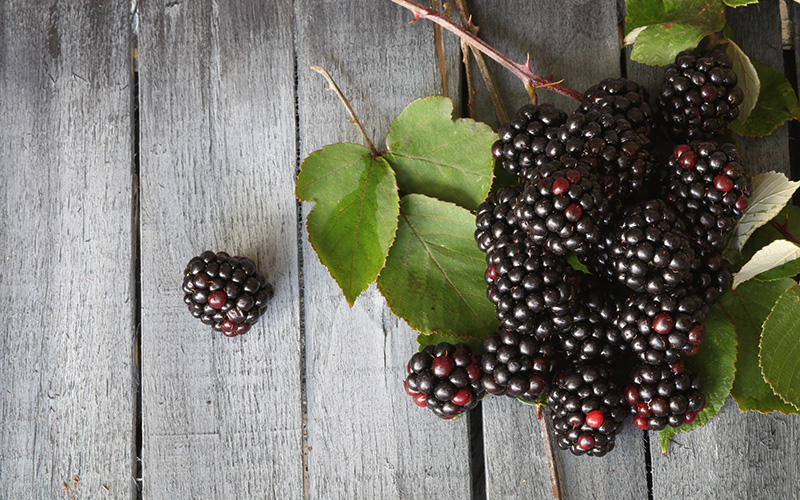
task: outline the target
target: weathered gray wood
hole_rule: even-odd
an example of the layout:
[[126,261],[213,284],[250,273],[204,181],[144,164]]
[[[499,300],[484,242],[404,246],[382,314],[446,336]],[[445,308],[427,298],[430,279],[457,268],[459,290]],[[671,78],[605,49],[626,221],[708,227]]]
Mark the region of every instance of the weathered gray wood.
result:
[[[142,311],[142,366],[144,498],[303,498],[301,376],[296,206],[293,194],[296,149],[294,107],[293,9],[290,1],[191,2],[147,1],[140,5]],[[249,333],[230,340],[191,318],[183,303],[180,290],[181,273],[188,259],[208,248],[251,257],[275,286],[275,296],[265,314]]]
[[134,499],[135,352],[132,208],[128,12],[121,3],[4,1],[0,6],[0,210],[0,245],[5,250],[0,271],[0,303],[5,317],[0,343],[0,497],[12,499],[101,498]]
[[[651,433],[651,450],[653,466],[653,498],[793,498],[800,473],[794,458],[800,430],[800,417],[775,414],[764,415],[755,413],[741,414],[733,401],[729,400],[719,415],[704,428],[675,436],[666,457],[661,455],[657,433]],[[782,71],[783,63],[780,39],[778,7],[776,2],[765,2],[752,7],[728,9],[728,20],[737,42],[748,55]],[[770,170],[789,172],[788,132],[785,124],[768,137],[755,139],[739,138],[740,149],[754,172]]]
[[[572,0],[567,2],[473,2],[472,14],[482,37],[502,52],[517,60],[522,60],[530,53],[532,70],[539,75],[548,76],[552,73],[556,80],[564,79],[567,86],[582,91],[605,78],[620,75],[620,50],[617,24],[618,16],[616,3]],[[532,408],[510,401],[486,401],[483,406],[484,439],[488,498],[513,498],[519,496],[542,498],[552,496],[540,428]],[[644,454],[641,432],[628,428],[620,437],[616,449],[604,458],[574,457],[568,452],[555,448],[563,498],[644,498],[647,494]],[[510,114],[530,100],[522,84],[505,69],[493,64],[494,73]],[[476,106],[476,116],[495,125],[497,121],[494,110],[484,91]],[[541,89],[538,96],[542,102],[551,102],[571,113],[577,102]]]
[[[421,498],[461,499],[470,497],[470,478],[467,418],[441,422],[429,411],[416,407],[403,389],[407,361],[416,349],[415,333],[389,312],[374,285],[357,299],[352,309],[348,307],[339,289],[304,237],[303,250],[308,412],[309,498],[369,498],[392,499]],[[409,102],[419,97],[440,93],[440,76],[434,52],[432,24],[422,20],[409,26],[412,14],[387,1],[373,2],[362,0],[344,3],[321,0],[298,0],[296,4],[298,35],[299,122],[301,159],[327,144],[344,141],[363,143],[355,127],[348,123],[346,111],[320,75],[309,69],[313,64],[326,67],[346,94],[377,148],[382,148],[391,122]],[[458,95],[458,46],[450,35],[444,34],[449,70],[450,95]],[[304,206],[304,217],[310,207]]]

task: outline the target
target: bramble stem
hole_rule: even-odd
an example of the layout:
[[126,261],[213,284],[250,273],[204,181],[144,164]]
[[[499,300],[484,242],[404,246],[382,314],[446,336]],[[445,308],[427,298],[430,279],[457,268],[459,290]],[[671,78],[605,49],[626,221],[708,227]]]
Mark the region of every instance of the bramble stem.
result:
[[560,486],[553,444],[553,439],[552,432],[549,426],[549,420],[542,415],[542,407],[540,404],[537,408],[537,417],[539,421],[547,460],[551,485],[553,500],[562,500],[562,496]]
[[[436,56],[438,61],[439,69],[441,75],[442,87],[442,96],[446,97],[448,96],[447,85],[447,66],[444,51],[444,43],[442,35],[442,28],[438,25],[434,25],[434,43]],[[441,0],[432,0],[432,7],[437,11],[441,10]]]
[[583,94],[577,91],[561,85],[551,85],[552,82],[531,72],[528,62],[524,64],[518,64],[476,36],[463,29],[451,20],[440,15],[431,9],[411,0],[390,0],[393,2],[413,12],[415,16],[415,20],[423,18],[440,25],[458,36],[474,48],[479,50],[514,74],[527,86],[537,88],[547,84],[548,89],[579,101],[583,99]]
[[358,119],[353,110],[348,99],[344,95],[331,76],[323,66],[312,66],[311,69],[319,73],[328,81],[329,88],[325,90],[332,90],[335,92],[346,108],[351,118],[350,122],[356,126],[364,138],[365,144],[370,151],[373,157],[379,156],[380,152],[375,147],[370,139],[361,123]]
[[788,230],[788,216],[787,220],[784,224],[780,224],[774,220],[775,219],[770,220],[770,224],[785,237],[795,244],[800,245],[800,242],[797,237]]

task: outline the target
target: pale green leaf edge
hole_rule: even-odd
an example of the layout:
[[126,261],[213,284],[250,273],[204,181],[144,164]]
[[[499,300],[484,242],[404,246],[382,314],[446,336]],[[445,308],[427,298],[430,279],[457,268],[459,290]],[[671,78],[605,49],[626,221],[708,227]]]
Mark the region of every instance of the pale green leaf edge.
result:
[[785,404],[795,409],[796,412],[800,412],[800,406],[786,399],[785,396],[775,389],[774,385],[768,380],[764,370],[762,355],[762,348],[764,337],[765,328],[775,308],[785,296],[796,288],[800,287],[800,285],[795,285],[795,286],[788,288],[777,300],[770,314],[766,317],[762,326],[762,335],[759,344],[759,352],[758,356],[759,360],[759,365],[764,381],[770,388],[775,396],[776,396]]
[[797,245],[787,240],[780,239],[772,242],[758,250],[747,263],[745,263],[739,271],[733,275],[733,280],[732,289],[736,289],[741,284],[763,273],[797,259],[800,258],[800,246]]
[[755,108],[760,91],[760,81],[758,74],[749,57],[736,43],[731,40],[726,40],[728,44],[728,54],[733,61],[733,69],[738,78],[738,86],[743,90],[744,94],[743,102],[739,106],[739,114],[736,120],[740,124],[745,122]]

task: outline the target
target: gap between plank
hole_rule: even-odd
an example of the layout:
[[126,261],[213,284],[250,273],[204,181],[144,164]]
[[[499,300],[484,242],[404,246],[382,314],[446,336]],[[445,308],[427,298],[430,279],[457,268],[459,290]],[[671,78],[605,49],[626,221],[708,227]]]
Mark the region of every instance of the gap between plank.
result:
[[143,466],[141,457],[143,444],[142,394],[141,347],[141,309],[142,303],[141,280],[140,189],[139,179],[140,175],[140,124],[138,54],[138,9],[137,0],[132,0],[130,14],[130,63],[131,73],[130,77],[131,133],[132,193],[132,231],[133,315],[133,321],[135,346],[133,372],[133,380],[135,399],[132,476],[138,500],[142,500],[142,480]]

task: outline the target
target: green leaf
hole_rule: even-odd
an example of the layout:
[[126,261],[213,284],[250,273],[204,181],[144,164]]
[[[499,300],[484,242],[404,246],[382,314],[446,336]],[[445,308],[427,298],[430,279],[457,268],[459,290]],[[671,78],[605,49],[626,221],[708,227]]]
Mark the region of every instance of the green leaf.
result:
[[779,398],[796,409],[800,409],[800,286],[795,285],[782,294],[764,323],[759,355],[763,377]]
[[302,164],[296,187],[296,194],[299,200],[316,203],[306,219],[310,243],[341,289],[349,305],[352,306],[357,296],[373,282],[384,265],[388,251],[394,239],[399,211],[399,196],[393,171],[383,158],[373,158],[367,148],[359,145],[339,143],[326,146],[308,156]]
[[757,251],[753,256],[733,277],[732,289],[736,289],[742,283],[754,277],[777,267],[783,266],[800,258],[800,246],[786,240],[780,239],[773,242]]
[[[769,223],[764,225],[754,232],[747,242],[742,252],[742,260],[745,262],[750,261],[757,251],[773,242],[788,237],[771,224],[774,222],[784,227],[789,234],[796,239],[800,238],[800,207],[793,205],[787,205]],[[764,281],[778,280],[800,274],[800,260],[795,260],[758,275],[757,279]]]
[[672,63],[678,52],[694,48],[706,36],[721,30],[725,25],[724,6],[719,0],[627,0],[626,5],[626,31],[625,44],[635,44],[631,54],[632,59],[649,65],[664,65]]
[[787,121],[800,119],[800,109],[795,91],[787,79],[770,67],[753,59],[752,63],[757,72],[760,83],[760,89],[755,107],[745,121],[737,120],[728,127],[737,134],[750,137],[761,137],[769,135],[778,127]]
[[758,3],[759,0],[723,0],[726,5],[733,7],[737,7],[749,5]]
[[471,336],[451,335],[444,335],[437,333],[430,334],[420,334],[417,336],[417,340],[420,350],[429,345],[433,345],[435,346],[443,342],[454,344],[463,343],[469,346],[472,350],[473,354],[481,355],[485,353],[484,342],[484,338]]
[[729,39],[727,42],[727,53],[731,58],[733,63],[732,68],[737,76],[738,81],[737,85],[743,90],[744,97],[743,101],[739,106],[739,114],[735,123],[743,123],[748,119],[756,105],[759,98],[761,84],[758,73],[749,57],[743,52],[739,46]]
[[704,37],[715,32],[707,27],[689,24],[669,23],[661,23],[647,26],[639,32],[630,56],[632,60],[648,65],[661,66],[672,64],[678,53],[695,48]]
[[581,262],[576,255],[572,254],[567,256],[567,262],[574,270],[579,271],[586,274],[592,274],[586,266],[586,265]]
[[738,340],[738,355],[736,363],[736,376],[730,393],[742,411],[757,411],[765,413],[776,411],[787,413],[795,412],[794,408],[780,400],[764,380],[759,363],[758,354],[762,328],[765,319],[781,295],[795,284],[790,278],[776,281],[766,282],[751,280],[724,295],[720,302],[722,308],[734,324]]
[[474,215],[461,207],[422,195],[412,194],[401,199],[401,213],[395,242],[389,252],[385,266],[378,279],[378,286],[393,313],[406,320],[410,327],[421,332],[482,338],[496,329],[498,324],[493,305],[487,298],[484,277],[486,266],[483,254],[478,250],[474,240]]
[[452,202],[469,209],[475,209],[486,198],[492,183],[494,159],[490,150],[497,137],[488,125],[469,119],[452,120],[453,104],[449,98],[437,96],[414,100],[394,121],[387,139],[388,152],[383,155],[396,172],[399,189],[404,192],[423,194],[446,201]]
[[800,181],[790,181],[784,174],[777,172],[766,172],[754,176],[752,180],[753,193],[749,201],[749,206],[734,228],[723,253],[726,259],[734,265],[741,261],[741,251],[748,239],[757,229],[771,220],[788,202],[797,188],[800,187]]
[[662,453],[666,454],[669,442],[673,436],[679,432],[689,431],[704,425],[721,410],[731,390],[734,380],[737,351],[737,336],[733,325],[718,303],[711,310],[705,324],[706,338],[696,355],[685,359],[685,363],[688,369],[701,376],[705,386],[704,393],[708,407],[699,413],[695,421],[691,424],[683,426],[677,429],[668,427],[660,432],[660,441]]

